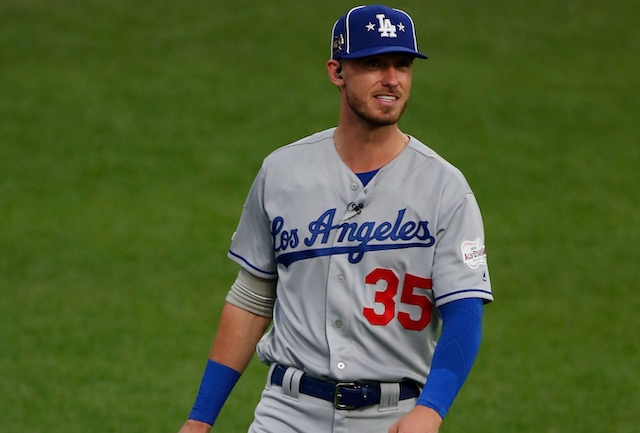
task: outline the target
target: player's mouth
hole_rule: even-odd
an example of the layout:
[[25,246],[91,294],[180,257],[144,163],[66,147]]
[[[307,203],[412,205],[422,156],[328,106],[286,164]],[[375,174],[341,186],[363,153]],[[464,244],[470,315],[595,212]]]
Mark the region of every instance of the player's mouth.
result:
[[392,104],[396,102],[399,98],[397,96],[391,95],[377,95],[376,98],[377,99],[384,104]]

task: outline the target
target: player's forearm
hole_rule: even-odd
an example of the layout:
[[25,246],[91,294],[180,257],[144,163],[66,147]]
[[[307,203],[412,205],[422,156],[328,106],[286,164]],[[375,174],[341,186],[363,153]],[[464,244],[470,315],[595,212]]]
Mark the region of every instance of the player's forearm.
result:
[[476,298],[471,298],[455,301],[440,308],[443,320],[443,327],[441,336],[434,354],[430,373],[423,391],[418,400],[418,404],[429,407],[437,411],[443,419],[467,377],[471,369],[480,346],[483,300]]
[[249,312],[228,303],[224,306],[221,316],[217,334],[214,340],[196,399],[188,420],[179,433],[204,433],[213,425],[227,398],[251,359],[257,343],[272,320]]
[[241,373],[243,372],[254,354],[256,345],[271,322],[271,318],[259,316],[227,303],[224,307],[221,316],[219,327],[211,349],[209,353],[209,359],[231,368]]

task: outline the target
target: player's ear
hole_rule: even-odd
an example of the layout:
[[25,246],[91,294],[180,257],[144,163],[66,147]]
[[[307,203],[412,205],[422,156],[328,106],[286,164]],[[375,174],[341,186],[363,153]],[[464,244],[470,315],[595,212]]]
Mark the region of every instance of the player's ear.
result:
[[327,62],[327,69],[330,80],[337,86],[340,87],[343,85],[342,66],[340,62],[336,60],[332,59]]

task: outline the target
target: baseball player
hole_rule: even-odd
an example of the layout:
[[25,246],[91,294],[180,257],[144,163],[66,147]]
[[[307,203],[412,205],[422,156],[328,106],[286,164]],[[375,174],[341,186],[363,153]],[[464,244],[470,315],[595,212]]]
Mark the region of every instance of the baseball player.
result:
[[194,407],[180,433],[209,431],[231,390],[256,350],[260,360],[271,367],[249,433],[436,433],[473,365],[480,343],[483,305],[493,300],[487,267],[481,214],[473,194],[463,175],[427,146],[397,127],[411,91],[413,60],[428,58],[418,50],[413,21],[405,12],[380,5],[353,8],[337,21],[332,29],[331,56],[326,65],[330,81],[341,90],[339,126],[315,134],[272,152],[265,160],[249,192],[227,256],[241,267],[237,279],[230,288]]

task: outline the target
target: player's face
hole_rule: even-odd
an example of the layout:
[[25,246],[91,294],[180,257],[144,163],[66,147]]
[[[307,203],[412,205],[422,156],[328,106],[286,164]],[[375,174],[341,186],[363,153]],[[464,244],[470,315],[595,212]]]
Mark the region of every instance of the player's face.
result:
[[385,126],[392,125],[398,122],[404,111],[409,97],[412,79],[412,68],[413,58],[407,55],[399,54],[386,54],[345,61],[343,65],[344,86],[343,90],[349,109],[357,116],[374,126]]

